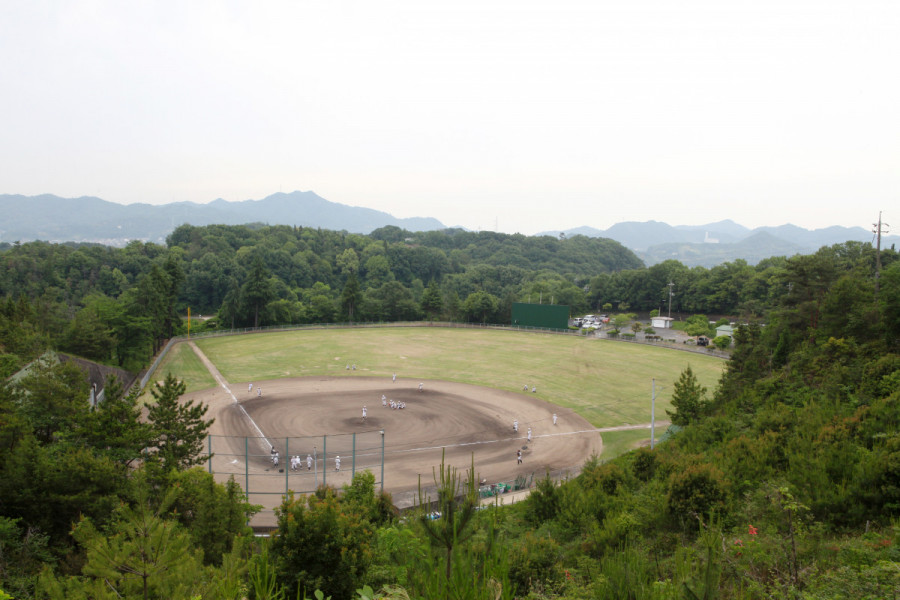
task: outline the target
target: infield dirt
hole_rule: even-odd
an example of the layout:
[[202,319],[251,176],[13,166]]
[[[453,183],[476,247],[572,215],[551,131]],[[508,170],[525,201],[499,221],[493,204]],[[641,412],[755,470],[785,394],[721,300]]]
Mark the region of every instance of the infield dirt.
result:
[[[241,473],[272,474],[267,478],[254,478],[254,492],[262,492],[261,485],[269,495],[251,498],[253,502],[266,505],[254,524],[274,524],[273,508],[279,504],[285,488],[299,490],[309,485],[298,478],[310,475],[304,468],[292,475],[287,462],[289,455],[300,454],[303,459],[311,448],[278,449],[279,439],[304,437],[384,431],[384,489],[392,494],[396,505],[402,508],[413,504],[421,477],[423,487],[433,486],[433,468],[439,466],[444,451],[447,463],[466,473],[473,461],[478,479],[489,482],[514,480],[517,475],[542,477],[546,471],[575,470],[593,453],[599,455],[603,447],[600,433],[580,416],[555,406],[534,392],[508,392],[472,385],[432,380],[391,379],[349,375],[345,377],[324,376],[254,382],[253,390],[248,392],[248,382],[232,382],[184,396],[210,405],[207,416],[216,418],[210,432],[214,436],[238,436],[221,439],[231,446],[216,448],[213,469],[218,474],[230,471],[241,484]],[[345,461],[340,472],[334,471],[333,452],[326,461],[316,465],[317,474],[327,475],[327,484],[337,487],[350,482],[352,466]],[[277,469],[262,446],[247,454],[244,436],[254,439],[262,435],[284,455]],[[406,409],[383,408],[381,396],[406,403]],[[523,465],[516,464],[516,449],[523,450]],[[367,407],[367,420],[361,419],[363,405]],[[526,441],[529,426],[532,430],[532,443]],[[557,412],[558,424],[553,426],[552,413]],[[518,420],[519,431],[513,432],[513,420]]]

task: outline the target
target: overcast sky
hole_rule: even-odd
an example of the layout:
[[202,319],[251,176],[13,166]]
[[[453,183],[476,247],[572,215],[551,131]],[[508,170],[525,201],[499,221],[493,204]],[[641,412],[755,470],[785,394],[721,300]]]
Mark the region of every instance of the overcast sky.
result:
[[810,228],[838,225],[871,227],[881,210],[900,225],[900,2],[853,0],[616,0],[240,1],[9,1],[0,3],[0,193],[93,196],[120,203],[260,199],[277,191],[310,190],[331,201],[386,211],[398,217],[433,216],[447,225],[528,234],[583,225],[604,229],[617,222],[657,220],[673,224],[701,224],[728,218],[749,227],[790,223]]

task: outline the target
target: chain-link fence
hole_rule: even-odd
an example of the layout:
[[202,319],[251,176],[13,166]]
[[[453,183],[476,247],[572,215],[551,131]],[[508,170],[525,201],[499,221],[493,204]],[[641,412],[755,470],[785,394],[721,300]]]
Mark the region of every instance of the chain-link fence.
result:
[[350,482],[355,474],[368,470],[374,475],[376,490],[383,489],[384,473],[384,431],[374,430],[360,433],[294,437],[248,437],[213,435],[207,436],[206,451],[210,457],[207,463],[209,471],[221,482],[233,478],[242,487],[249,503],[262,505],[263,509],[255,520],[264,525],[275,524],[274,509],[280,504],[282,496],[290,491],[300,494],[312,494],[321,486],[326,485],[339,489]]

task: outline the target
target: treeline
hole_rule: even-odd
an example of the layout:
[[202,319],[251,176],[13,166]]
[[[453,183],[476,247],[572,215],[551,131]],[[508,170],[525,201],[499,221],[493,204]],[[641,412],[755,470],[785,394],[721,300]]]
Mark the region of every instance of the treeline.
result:
[[635,255],[614,241],[578,237],[562,239],[457,231],[414,233],[387,226],[368,236],[308,228],[231,226],[184,227],[174,230],[165,247],[135,241],[123,248],[37,242],[8,246],[0,254],[0,375],[8,375],[38,354],[21,340],[41,340],[32,346],[49,346],[135,371],[143,367],[165,339],[182,331],[181,315],[191,306],[194,314],[219,315],[207,327],[236,327],[345,321],[389,321],[431,318],[508,322],[513,301],[558,302],[583,311],[588,307],[584,286],[592,274],[641,266]]

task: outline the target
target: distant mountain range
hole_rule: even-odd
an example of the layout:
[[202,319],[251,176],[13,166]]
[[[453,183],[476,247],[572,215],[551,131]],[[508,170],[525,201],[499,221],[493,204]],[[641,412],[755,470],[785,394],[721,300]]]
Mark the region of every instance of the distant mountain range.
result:
[[[200,226],[212,224],[236,225],[254,223],[311,227],[365,234],[389,225],[412,231],[426,231],[447,229],[438,219],[426,217],[401,219],[384,212],[330,202],[311,191],[278,193],[262,199],[231,202],[221,199],[205,204],[183,202],[160,205],[139,204],[121,205],[94,197],[64,198],[52,195],[29,196],[0,194],[0,242],[43,240],[53,242],[91,242],[121,247],[133,239],[164,244],[167,236],[180,224]],[[749,229],[730,220],[695,226],[673,226],[657,221],[619,223],[605,230],[589,227],[543,232],[537,235],[602,237],[612,239],[635,252],[648,266],[673,258],[688,266],[712,266],[742,258],[753,265],[765,258],[814,252],[821,247],[851,241],[872,242],[872,233],[860,227],[833,227],[809,230],[792,225]],[[882,247],[900,244],[900,236],[882,237]]]
[[91,242],[122,246],[132,239],[160,243],[178,226],[186,223],[197,226],[213,224],[235,225],[253,223],[312,227],[366,234],[383,226],[392,225],[412,231],[427,231],[447,228],[434,218],[396,218],[384,212],[330,202],[311,192],[296,191],[288,194],[278,192],[263,199],[232,202],[221,199],[205,204],[182,202],[161,205],[137,204],[123,205],[106,201],[96,197],[64,198],[52,195],[28,196],[16,195],[0,195],[0,241],[5,242],[33,240]]
[[[543,232],[537,235],[580,235],[610,238],[633,250],[648,266],[671,259],[677,260],[685,265],[710,267],[742,258],[752,265],[768,257],[812,253],[823,247],[850,241],[873,242],[873,233],[863,228],[835,226],[821,229],[809,230],[790,224],[773,227],[759,227],[751,230],[730,220],[695,226],[673,226],[657,221],[617,223],[605,231],[584,226],[569,230]],[[882,236],[882,248],[900,244],[900,236]]]

